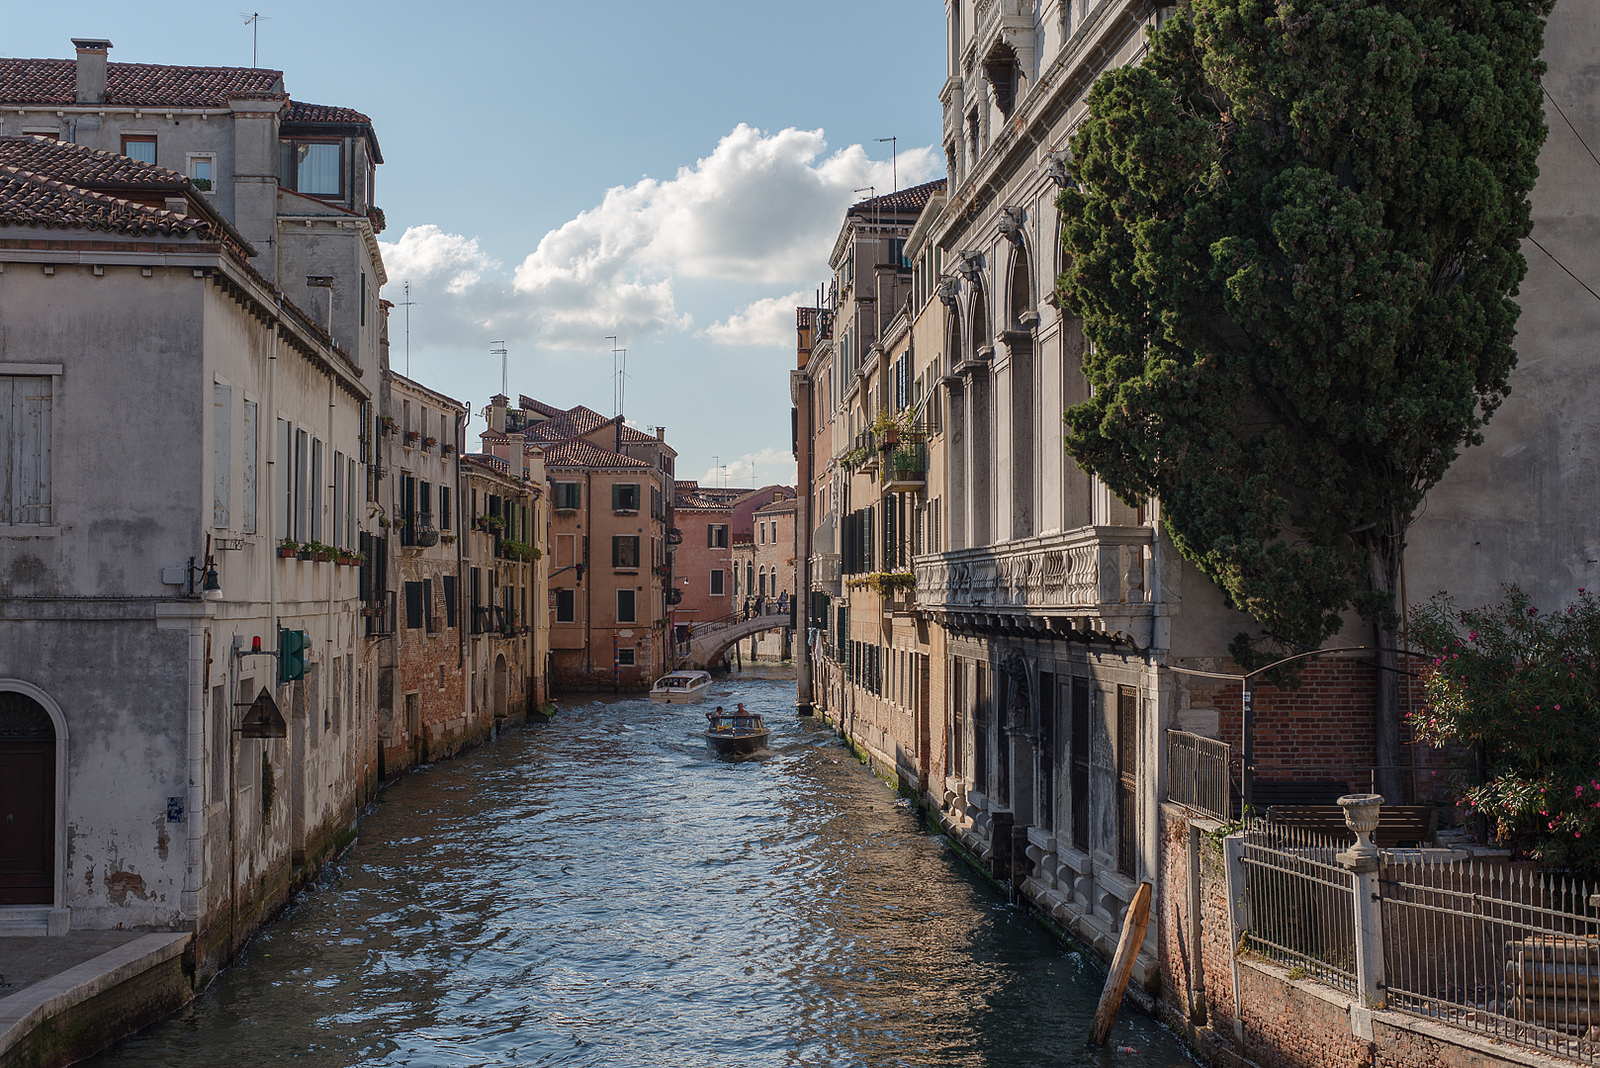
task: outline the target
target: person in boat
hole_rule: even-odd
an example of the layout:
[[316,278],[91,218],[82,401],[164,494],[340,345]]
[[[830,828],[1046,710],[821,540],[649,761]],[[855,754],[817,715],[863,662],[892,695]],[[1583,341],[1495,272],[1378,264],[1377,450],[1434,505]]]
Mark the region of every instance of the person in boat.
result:
[[710,725],[715,725],[715,721],[723,715],[723,710],[722,706],[718,706],[713,710],[705,713]]

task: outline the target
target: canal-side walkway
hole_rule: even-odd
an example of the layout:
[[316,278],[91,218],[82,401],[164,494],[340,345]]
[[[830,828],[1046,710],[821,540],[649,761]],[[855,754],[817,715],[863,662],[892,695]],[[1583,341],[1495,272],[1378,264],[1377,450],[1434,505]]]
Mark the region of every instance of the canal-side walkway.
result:
[[0,937],[0,1068],[16,1065],[52,1065],[68,1063],[171,1013],[194,996],[191,978],[182,958],[193,935],[187,932],[132,930],[76,931],[56,937]]

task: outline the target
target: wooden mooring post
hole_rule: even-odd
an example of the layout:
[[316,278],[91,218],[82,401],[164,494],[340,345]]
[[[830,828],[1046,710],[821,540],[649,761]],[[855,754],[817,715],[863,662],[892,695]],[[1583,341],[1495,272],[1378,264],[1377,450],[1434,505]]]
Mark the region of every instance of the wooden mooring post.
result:
[[1152,892],[1151,883],[1143,880],[1139,886],[1127,911],[1121,935],[1088,1037],[1088,1044],[1097,1047],[1104,1045],[1117,1017],[1138,951],[1143,942],[1148,925]]

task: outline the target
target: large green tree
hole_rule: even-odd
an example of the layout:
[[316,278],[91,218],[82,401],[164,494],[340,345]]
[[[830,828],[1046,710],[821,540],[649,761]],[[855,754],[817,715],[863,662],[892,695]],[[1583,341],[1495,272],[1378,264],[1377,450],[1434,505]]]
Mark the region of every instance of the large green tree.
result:
[[[1395,668],[1395,591],[1406,530],[1424,496],[1507,394],[1518,308],[1513,298],[1526,267],[1518,242],[1532,229],[1528,198],[1545,132],[1539,79],[1544,17],[1554,0],[1191,0],[1154,32],[1143,62],[1104,74],[1089,93],[1090,114],[1071,142],[1071,187],[1061,197],[1067,267],[1058,284],[1064,306],[1082,319],[1093,349],[1084,361],[1092,399],[1066,412],[1066,447],[1125,500],[1158,497],[1166,530],[1177,547],[1261,625],[1263,635],[1234,641],[1237,657],[1316,647],[1341,629],[1341,613],[1354,608],[1374,629],[1380,667]],[[1397,673],[1380,669],[1377,762],[1400,765]],[[1398,771],[1379,780],[1384,794],[1399,796]]]

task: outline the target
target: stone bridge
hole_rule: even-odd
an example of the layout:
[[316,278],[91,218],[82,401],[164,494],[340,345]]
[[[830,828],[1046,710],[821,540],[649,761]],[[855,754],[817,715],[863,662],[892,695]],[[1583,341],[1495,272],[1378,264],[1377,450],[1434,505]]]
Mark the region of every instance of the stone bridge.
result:
[[[781,630],[790,627],[793,621],[791,613],[772,611],[744,618],[730,616],[694,624],[687,648],[688,667],[706,669],[720,660],[727,650],[739,641],[765,631]],[[679,645],[680,660],[684,646]]]

